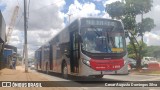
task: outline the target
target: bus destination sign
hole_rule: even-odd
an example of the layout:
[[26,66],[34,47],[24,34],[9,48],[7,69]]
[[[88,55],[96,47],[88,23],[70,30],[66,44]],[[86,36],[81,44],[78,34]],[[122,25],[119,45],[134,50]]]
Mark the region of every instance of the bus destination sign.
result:
[[84,22],[82,19],[82,26],[88,25],[97,26],[117,26],[118,22],[110,20],[105,19],[107,20],[97,19],[84,19]]

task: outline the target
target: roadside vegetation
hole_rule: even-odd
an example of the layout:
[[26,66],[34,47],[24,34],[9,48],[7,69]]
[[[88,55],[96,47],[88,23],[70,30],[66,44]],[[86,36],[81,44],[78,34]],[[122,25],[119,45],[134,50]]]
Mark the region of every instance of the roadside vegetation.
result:
[[[141,69],[141,60],[144,55],[145,57],[146,52],[145,51],[147,45],[145,44],[143,40],[143,35],[144,37],[145,32],[149,32],[155,27],[154,20],[152,18],[146,17],[144,19],[144,15],[150,11],[151,11],[153,0],[122,0],[122,2],[119,1],[111,3],[106,5],[106,11],[112,18],[113,19],[121,20],[122,21],[124,25],[124,29],[126,30],[126,38],[129,38],[130,42],[128,47],[133,51],[130,51],[130,57],[134,57],[137,61],[137,69]],[[137,16],[141,16],[141,18],[140,22],[137,22],[136,19]],[[138,38],[140,38],[140,41],[138,41]]]

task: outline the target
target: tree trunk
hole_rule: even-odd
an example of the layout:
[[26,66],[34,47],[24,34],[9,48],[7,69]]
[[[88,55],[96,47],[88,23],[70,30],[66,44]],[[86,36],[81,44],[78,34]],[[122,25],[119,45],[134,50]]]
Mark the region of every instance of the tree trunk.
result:
[[[139,50],[137,50],[136,46],[133,40],[134,38],[136,40],[136,39],[132,33],[130,32],[132,36],[133,37],[129,36],[129,38],[134,49],[134,50],[136,57],[137,62],[136,65],[137,68],[135,69],[140,70],[141,68],[141,59],[140,56],[141,58],[140,54],[141,56],[141,51],[139,47]],[[136,42],[138,46],[141,47],[141,45],[137,42],[139,41],[136,41]]]
[[137,50],[132,37],[128,35],[132,46],[133,46],[136,57],[137,58],[138,57]]
[[[140,32],[142,44],[139,44],[139,53],[137,65],[137,69],[141,69],[142,68],[141,65],[141,61],[142,57],[141,59],[142,55],[142,51],[143,41],[143,32],[142,34],[143,28],[143,24],[142,25],[140,30],[142,30]],[[143,12],[142,11],[141,18],[141,22],[143,23]]]

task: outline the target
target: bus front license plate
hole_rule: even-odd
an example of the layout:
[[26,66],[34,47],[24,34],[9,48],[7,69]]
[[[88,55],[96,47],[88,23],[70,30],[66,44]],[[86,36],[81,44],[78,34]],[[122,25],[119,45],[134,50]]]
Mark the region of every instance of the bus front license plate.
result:
[[108,71],[102,71],[102,74],[110,74],[114,73],[110,70]]

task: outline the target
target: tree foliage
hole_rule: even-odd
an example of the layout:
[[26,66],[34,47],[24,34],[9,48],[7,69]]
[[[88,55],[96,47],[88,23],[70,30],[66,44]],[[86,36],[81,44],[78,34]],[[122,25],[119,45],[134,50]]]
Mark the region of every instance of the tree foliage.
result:
[[[128,54],[129,59],[130,58],[137,59],[136,56],[134,52],[134,48],[132,44],[130,42],[127,46]],[[147,56],[148,49],[147,48],[147,44],[141,41],[139,41],[140,46],[142,46],[142,49],[141,54],[142,52],[141,58],[143,58],[143,56]],[[135,44],[137,50],[138,52],[139,46],[139,45]],[[139,51],[138,54],[140,53]]]
[[[137,65],[140,69],[141,61],[142,56],[143,58],[143,44],[140,44],[143,43],[143,33],[151,31],[154,27],[154,20],[150,18],[143,18],[143,16],[144,14],[149,12],[150,11],[152,6],[153,0],[122,0],[125,2],[119,2],[121,1],[114,2],[110,4],[106,5],[106,11],[112,18],[113,19],[119,19],[123,22],[124,26],[124,28],[127,32],[127,38],[128,36],[130,40],[130,44],[132,45],[134,53],[129,55],[131,55],[134,56],[137,60]],[[136,17],[137,15],[141,15],[141,22],[137,23],[136,21]],[[141,42],[138,42],[137,39],[140,35],[141,37]]]
[[122,18],[120,17],[124,15],[124,9],[125,11],[124,7],[125,9],[124,4],[124,3],[119,2],[121,1],[117,1],[114,3],[112,3],[105,6],[107,7],[106,10],[112,18],[112,19],[115,18]]
[[153,0],[125,0],[125,4],[126,2],[125,7],[125,14],[130,14],[135,16],[136,15],[144,13],[148,13],[151,9],[151,8],[153,5],[152,6]]
[[160,58],[160,46],[149,46],[148,45],[147,50],[146,56],[158,58]]
[[155,27],[154,22],[154,20],[150,18],[146,18],[144,19],[143,20],[143,21],[138,23],[136,26],[136,32],[140,34],[140,35],[145,33],[146,32],[150,32],[152,29],[153,28]]

